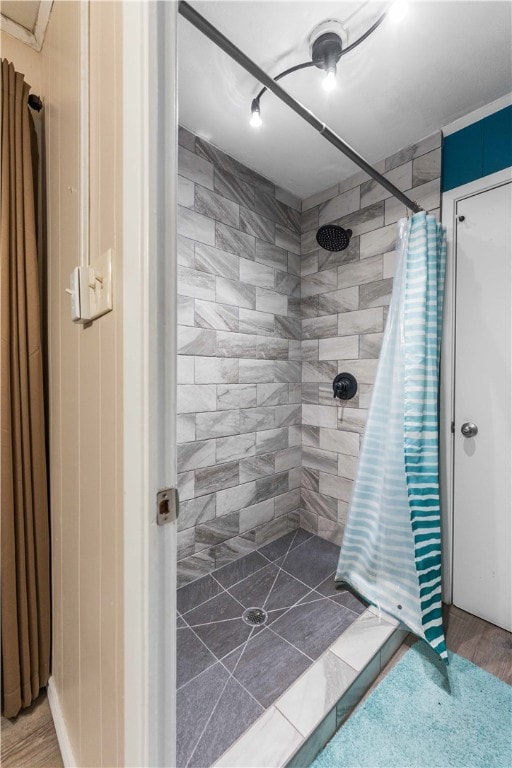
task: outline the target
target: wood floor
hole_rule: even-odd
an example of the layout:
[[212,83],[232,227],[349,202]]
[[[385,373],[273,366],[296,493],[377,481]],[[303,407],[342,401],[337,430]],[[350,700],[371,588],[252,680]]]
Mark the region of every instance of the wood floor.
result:
[[1,717],[1,768],[63,768],[63,764],[54,727],[46,692],[42,691],[40,696],[30,708],[22,712],[17,718],[12,720]]
[[[1,730],[2,739],[1,750],[1,768],[62,768],[63,765],[46,695],[43,693],[34,705],[13,721],[2,717]],[[512,634],[498,628],[453,606],[445,606],[445,627],[448,648],[471,661],[512,686]],[[373,689],[416,640],[410,636],[389,662],[368,693]]]

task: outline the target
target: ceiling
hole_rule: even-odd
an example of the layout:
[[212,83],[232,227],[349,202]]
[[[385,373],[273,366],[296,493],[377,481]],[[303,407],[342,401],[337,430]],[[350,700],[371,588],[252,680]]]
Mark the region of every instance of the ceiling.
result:
[[[386,19],[376,32],[339,62],[336,90],[328,94],[320,87],[322,73],[314,67],[291,75],[280,84],[372,163],[428,135],[473,110],[512,91],[512,3],[489,0],[422,1],[410,0],[407,16],[399,23]],[[262,127],[256,129],[249,126],[250,104],[261,86],[244,70],[180,16],[178,33],[179,91],[179,119],[181,124],[302,199],[351,175],[357,168],[272,94],[268,93],[261,100]],[[308,35],[317,24],[329,18],[340,19],[348,30],[350,45],[376,18],[386,5],[375,2],[325,2],[321,0],[192,0],[191,5],[272,76],[295,64],[309,59]]]

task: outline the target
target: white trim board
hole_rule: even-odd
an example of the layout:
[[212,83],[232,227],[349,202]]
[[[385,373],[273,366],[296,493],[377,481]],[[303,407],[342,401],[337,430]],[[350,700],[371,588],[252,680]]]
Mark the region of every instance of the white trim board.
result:
[[447,246],[447,263],[445,285],[445,295],[441,357],[440,416],[440,481],[443,546],[442,554],[443,572],[443,602],[452,603],[453,551],[453,462],[454,440],[450,425],[454,419],[455,311],[455,299],[456,277],[455,271],[456,233],[455,221],[458,202],[464,199],[499,186],[512,180],[512,168],[507,168],[443,193],[442,198],[442,223],[446,230]]
[[454,133],[470,125],[511,105],[512,105],[512,92],[499,98],[459,118],[442,128],[442,132],[445,137]]
[[62,711],[58,694],[53,682],[53,677],[50,677],[47,687],[48,700],[52,716],[56,734],[63,762],[65,768],[77,768],[77,763],[75,759],[67,731],[64,717]]
[[0,29],[37,51],[40,52],[42,48],[51,11],[53,4],[53,0],[40,0],[39,11],[33,32],[1,13],[0,14]]
[[175,390],[176,328],[176,225],[177,146],[176,65],[177,2],[152,3],[141,0],[123,3],[123,241],[124,516],[124,766],[175,766],[176,567],[176,522],[159,527],[156,523],[156,491],[176,484]]

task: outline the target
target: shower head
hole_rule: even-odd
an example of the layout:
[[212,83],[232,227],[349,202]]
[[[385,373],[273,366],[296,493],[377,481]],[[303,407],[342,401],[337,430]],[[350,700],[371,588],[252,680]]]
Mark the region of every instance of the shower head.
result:
[[316,239],[321,248],[333,252],[345,250],[349,244],[352,233],[352,230],[348,229],[346,230],[337,225],[331,224],[326,224],[319,228],[316,235]]

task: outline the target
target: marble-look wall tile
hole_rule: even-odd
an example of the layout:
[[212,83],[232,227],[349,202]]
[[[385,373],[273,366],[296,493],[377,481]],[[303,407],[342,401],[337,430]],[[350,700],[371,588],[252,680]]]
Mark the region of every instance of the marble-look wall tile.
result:
[[244,283],[248,283],[252,285],[270,289],[274,289],[275,272],[273,268],[257,262],[244,259],[240,259],[240,281]]
[[288,308],[288,301],[286,296],[272,290],[268,290],[263,288],[256,288],[256,304],[255,308],[259,311],[281,315],[286,315]]
[[267,522],[268,522],[274,518],[274,498],[271,498],[254,505],[246,507],[239,512],[239,526],[241,534]]
[[240,460],[240,482],[245,483],[266,476],[270,475],[275,473],[275,456],[273,453]]
[[239,379],[240,383],[263,383],[275,381],[274,376],[274,368],[275,362],[270,360],[240,360],[239,365]]
[[302,421],[303,425],[309,425],[321,427],[325,427],[335,429],[337,424],[335,409],[327,406],[309,405],[304,404],[302,407]]
[[318,531],[318,518],[323,517],[337,522],[337,501],[332,497],[304,488],[301,493],[302,505],[309,511],[313,513],[316,519],[316,525]]
[[178,456],[177,460],[178,472],[188,471],[202,467],[207,467],[212,465],[215,461],[215,445],[214,441],[208,440],[203,441],[197,441],[190,443],[186,443],[178,445]]
[[257,497],[256,482],[245,482],[240,478],[240,484],[236,487],[218,491],[216,495],[216,507],[218,517],[234,511],[240,510],[255,503]]
[[179,414],[194,413],[201,411],[215,411],[217,407],[216,402],[217,393],[214,385],[178,385],[177,390],[177,410]]
[[195,191],[195,208],[196,212],[208,216],[210,220],[218,221],[229,226],[239,227],[239,205],[216,193],[197,185]]
[[212,275],[182,266],[178,266],[178,279],[180,294],[182,296],[206,300],[215,300],[215,279]]
[[248,408],[256,406],[256,384],[241,384],[217,385],[217,410],[229,410],[241,408]]
[[316,355],[316,360],[336,360],[357,358],[359,351],[359,335],[353,335],[347,336],[328,338],[319,340]]
[[384,253],[394,249],[397,235],[397,230],[395,225],[390,225],[361,235],[360,242],[360,258],[362,259]]
[[408,161],[425,154],[441,146],[441,132],[439,131],[399,151],[385,160],[385,167],[386,171],[408,162]]
[[343,288],[321,294],[318,298],[318,313],[320,316],[325,315],[331,315],[337,313],[359,309],[359,296],[360,292],[357,286]]
[[178,235],[198,241],[207,244],[214,245],[215,241],[215,222],[206,216],[184,207],[178,205],[177,229]]
[[178,354],[189,355],[195,355],[214,356],[216,348],[216,332],[200,328],[186,327],[179,328],[178,335]]
[[289,490],[288,479],[288,472],[281,472],[283,473],[273,475],[256,480],[256,493],[258,501],[262,501],[272,497],[274,497],[286,492]]
[[195,302],[193,298],[182,296],[178,296],[177,315],[178,325],[188,325],[193,326],[195,322]]
[[218,166],[214,168],[214,189],[223,196],[234,202],[250,207],[254,207],[254,188],[235,174],[231,173],[225,169]]
[[238,535],[239,531],[239,513],[235,512],[221,517],[217,517],[207,522],[197,524],[195,527],[195,545],[197,550],[208,547],[212,547]]
[[237,332],[239,329],[239,311],[238,307],[196,299],[192,323],[197,327]]
[[248,309],[242,308],[239,311],[239,331],[242,333],[266,335],[273,335],[275,330],[275,315],[272,313],[266,313]]
[[216,443],[216,450],[215,457],[216,463],[222,463],[249,456],[254,455],[256,442],[256,433],[244,433],[246,434],[232,436],[224,438],[217,438]]
[[285,227],[279,224],[276,224],[275,243],[278,246],[293,254],[300,255],[300,236],[298,232]]
[[194,208],[194,183],[180,175],[178,177],[178,205],[188,208]]
[[209,466],[195,471],[195,492],[196,496],[200,496],[211,493],[237,485],[239,480],[238,471],[238,462],[234,461],[216,466]]
[[247,234],[235,228],[227,226],[217,221],[215,227],[215,246],[223,250],[235,254],[245,259],[254,260],[255,256],[255,237]]
[[212,438],[239,434],[240,430],[240,412],[236,410],[231,411],[215,411],[196,414],[196,440],[202,440]]
[[308,446],[304,446],[302,454],[302,466],[307,467],[331,474],[337,475],[338,469],[338,458],[336,453]]
[[363,409],[343,408],[338,408],[338,427],[339,429],[363,434],[366,423],[367,415],[368,411]]
[[253,236],[271,243],[275,243],[275,222],[243,206],[240,206],[240,228],[242,232]]
[[212,163],[207,160],[196,155],[194,151],[192,151],[182,146],[178,146],[178,163],[180,175],[202,186],[213,190],[213,186],[214,168]]
[[194,384],[194,356],[181,356],[178,356],[177,363],[177,384]]
[[197,524],[213,519],[215,515],[216,506],[215,501],[215,494],[204,496],[198,498],[180,502],[180,513],[178,519],[178,531],[194,527]]
[[177,414],[176,428],[177,440],[177,444],[195,441],[195,413],[187,413],[185,414]]
[[195,147],[196,139],[195,135],[182,126],[180,125],[178,128],[178,145],[187,149],[191,151],[191,152],[195,152]]
[[338,269],[338,284],[340,288],[357,287],[369,282],[373,282],[382,278],[383,264],[383,256],[379,256],[371,257],[358,262],[343,266]]
[[383,333],[377,333],[373,334],[368,334],[360,336],[359,341],[359,358],[378,358],[379,357],[383,339]]
[[233,333],[222,331],[217,332],[216,354],[221,357],[240,358],[253,358],[257,356],[257,336],[243,333]]
[[338,326],[338,315],[336,314],[306,319],[302,321],[302,337],[304,340],[313,339],[330,338],[336,335]]
[[412,179],[412,186],[416,187],[432,180],[439,179],[441,166],[441,149],[438,148],[413,160],[412,166],[413,170]]
[[359,334],[379,332],[383,330],[384,317],[382,307],[346,312],[339,315],[338,320],[338,334],[341,336],[350,336]]
[[239,280],[239,260],[237,256],[218,248],[200,243],[196,243],[195,248],[195,269],[201,271],[235,280]]
[[[344,477],[335,476],[331,474],[320,472],[319,479],[319,490],[320,494],[344,501],[350,502],[352,494],[352,489],[353,485],[352,481]],[[336,511],[336,515],[332,519],[337,519],[337,505],[335,505]]]
[[271,429],[258,432],[256,436],[256,454],[265,454],[282,450],[288,446],[288,430],[285,428],[281,428],[277,429]]
[[319,206],[319,225],[330,223],[347,215],[357,210],[361,207],[360,188],[356,187],[332,198]]
[[217,383],[238,383],[238,373],[239,363],[238,359],[224,359],[195,356],[195,380],[196,384]]
[[248,285],[225,278],[216,277],[216,296],[215,300],[220,303],[231,305],[241,308],[256,309],[256,290],[254,286]]

